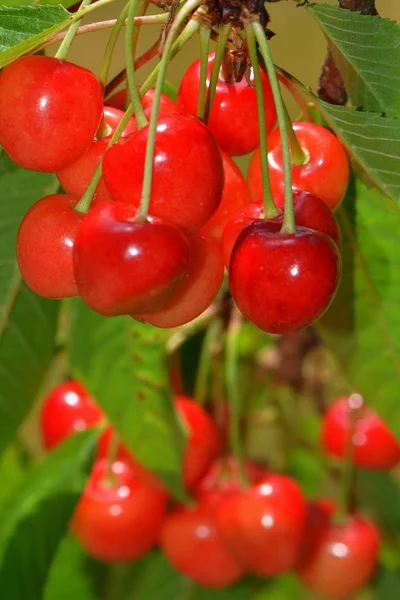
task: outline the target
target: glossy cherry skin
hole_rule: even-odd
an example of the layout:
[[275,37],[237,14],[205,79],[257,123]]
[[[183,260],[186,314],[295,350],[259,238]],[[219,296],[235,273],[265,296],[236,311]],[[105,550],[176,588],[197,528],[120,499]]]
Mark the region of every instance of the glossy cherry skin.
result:
[[377,567],[379,547],[379,533],[375,525],[367,519],[355,514],[349,515],[344,523],[339,525],[332,522],[330,507],[324,503],[316,502],[310,505],[305,544],[297,570],[297,574],[305,585],[327,598],[340,600],[350,598],[369,581]]
[[232,253],[229,270],[229,282],[231,293],[239,308],[248,319],[261,329],[272,334],[281,334],[295,332],[309,325],[320,317],[328,307],[333,299],[340,279],[341,265],[340,255],[336,244],[326,235],[310,229],[298,227],[295,234],[282,234],[271,232],[267,221],[256,221],[242,232],[235,245]]
[[[83,153],[75,161],[58,171],[57,176],[64,190],[68,193],[80,198],[83,195],[104,155],[112,135],[117,127],[124,114],[122,111],[112,107],[105,106],[103,113],[105,125],[109,127],[109,134],[101,139],[95,138],[87,147]],[[106,201],[110,201],[110,197],[104,183],[103,178],[101,178],[92,201],[92,205]],[[126,137],[137,131],[137,125],[135,120],[131,117],[121,137],[122,138]]]
[[296,483],[287,476],[272,473],[255,485],[242,492],[228,497],[216,509],[216,520],[218,529],[225,544],[233,553],[246,570],[261,576],[276,576],[292,568],[298,559],[306,524],[307,512],[307,505],[302,493]]
[[[239,82],[225,82],[221,75],[216,88],[208,126],[222,150],[233,156],[243,155],[253,151],[259,145],[259,136],[257,112],[256,88],[249,85],[245,77]],[[187,70],[181,82],[177,101],[178,109],[182,112],[197,116],[197,109],[199,92],[200,72],[200,61],[198,58]],[[271,131],[276,122],[276,113],[271,88],[268,80],[262,71],[260,71],[264,95],[264,100],[267,134]],[[214,59],[214,53],[210,53],[208,61],[208,72],[207,87],[209,86],[212,67]]]
[[185,236],[177,227],[163,220],[150,218],[145,222],[135,222],[136,209],[124,203],[111,202],[101,204],[95,207],[83,218],[76,238],[74,252],[74,269],[79,292],[85,302],[94,310],[104,315],[109,316],[156,309],[168,301],[177,285],[185,274],[189,259],[189,247]]
[[[158,114],[158,119],[159,119],[168,114],[175,113],[177,112],[177,107],[174,101],[162,92],[160,99],[160,104]],[[114,94],[109,98],[107,100],[107,105],[125,111],[126,107],[127,93],[125,89]],[[151,115],[154,97],[154,89],[149,89],[141,100],[145,115],[149,121]]]
[[221,151],[224,171],[224,186],[220,205],[214,213],[200,229],[197,233],[212,238],[216,243],[220,245],[223,230],[227,222],[232,215],[245,206],[250,204],[250,197],[247,185],[239,169],[231,158],[225,153]]
[[77,381],[71,380],[62,383],[55,387],[45,398],[42,405],[40,415],[40,428],[44,446],[46,450],[50,450],[55,447],[76,432],[84,430],[95,425],[103,419],[103,413],[81,383]]
[[[389,429],[373,410],[364,404],[362,397],[358,394],[354,394],[349,397],[340,397],[329,406],[323,418],[322,427],[322,444],[324,449],[328,454],[341,458],[345,457],[348,439],[352,434],[353,448],[353,461],[357,466],[369,469],[387,470],[393,468],[400,460],[400,446]],[[354,417],[350,417],[353,410]],[[354,425],[351,424],[354,418]]]
[[22,168],[48,172],[55,172],[75,160],[85,149],[93,139],[100,124],[102,113],[102,92],[98,81],[93,73],[72,63],[54,58],[34,55],[21,57],[3,69],[0,75],[0,143],[12,159]]
[[[293,191],[293,197],[295,221],[297,226],[305,227],[316,230],[329,235],[337,245],[340,250],[341,247],[341,235],[339,227],[335,218],[332,212],[326,204],[316,197],[306,192],[298,191]],[[264,208],[262,202],[256,202],[248,205],[231,216],[226,225],[223,232],[221,244],[224,257],[225,265],[229,267],[230,258],[235,243],[241,232],[253,222],[264,218]],[[276,223],[276,231],[278,232],[282,224],[283,218],[283,212],[276,217],[268,220],[270,223],[270,227],[273,227],[272,223]],[[276,204],[281,205],[282,201],[279,196]]]
[[157,311],[132,316],[141,321],[146,322],[158,327],[167,328],[180,326],[191,321],[207,309],[219,291],[224,275],[224,265],[221,251],[214,241],[193,233],[188,239],[190,252],[187,271],[168,302]]
[[81,223],[83,215],[75,211],[72,207],[76,205],[78,199],[68,195],[56,194],[44,197],[31,206],[21,223],[17,237],[16,251],[19,268],[26,283],[33,291],[42,296],[50,298],[64,298],[78,295],[78,291],[73,270],[73,250],[77,233]]
[[[344,196],[349,182],[349,163],[343,146],[336,136],[327,129],[317,124],[310,122],[293,122],[293,128],[297,138],[304,151],[308,154],[309,158],[305,165],[297,166],[292,166],[293,189],[309,192],[323,201],[333,210],[338,207]],[[281,197],[283,206],[284,181],[282,152],[279,129],[275,129],[268,137],[268,157],[269,173],[272,191],[274,198]],[[250,163],[247,177],[252,201],[262,201],[262,190],[260,156],[259,147],[254,154]]]
[[244,570],[222,541],[215,523],[214,511],[209,504],[201,504],[191,508],[180,508],[167,517],[162,529],[160,541],[162,549],[167,558],[177,570],[203,586],[214,588],[224,588],[239,580],[244,574]]
[[[173,114],[162,118],[159,122],[157,128],[150,209],[150,214],[167,220],[188,232],[194,231],[206,222],[219,206],[223,187],[223,171],[222,160],[216,142],[206,127],[199,121],[190,116]],[[139,204],[142,190],[145,154],[149,127],[145,127],[128,139],[115,144],[106,152],[103,163],[103,176],[110,195],[115,200],[125,202],[137,208]]]
[[77,507],[71,523],[72,530],[79,541],[88,553],[99,560],[112,563],[131,561],[143,556],[156,544],[162,524],[166,515],[165,496],[148,488],[135,478],[128,465],[122,461],[117,461],[112,464],[112,481],[109,480],[109,462],[105,459],[95,463],[86,487]]

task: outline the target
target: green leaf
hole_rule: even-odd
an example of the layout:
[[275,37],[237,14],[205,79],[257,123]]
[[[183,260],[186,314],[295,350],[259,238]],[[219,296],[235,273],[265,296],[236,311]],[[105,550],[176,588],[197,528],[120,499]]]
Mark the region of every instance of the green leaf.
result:
[[78,434],[71,438],[48,456],[47,460],[29,472],[21,485],[17,487],[7,503],[2,508],[0,515],[0,586],[6,600],[20,600],[25,597],[31,600],[42,600],[47,574],[59,544],[63,537],[75,506],[84,488],[98,433],[92,430]]
[[60,5],[55,6],[27,6],[18,8],[10,7],[0,7],[0,67],[2,67],[24,54],[32,53],[50,36],[63,30],[69,23],[71,19],[71,14]]
[[357,488],[357,497],[358,503],[362,509],[373,515],[374,519],[378,522],[380,527],[391,534],[400,534],[400,484],[389,473],[373,471],[368,471],[360,470],[356,478]]
[[319,323],[319,330],[328,346],[334,350],[349,380],[349,391],[356,391],[362,394],[369,405],[373,406],[400,438],[400,405],[398,401],[398,393],[400,377],[400,257],[398,249],[398,239],[400,228],[400,213],[396,205],[383,197],[375,190],[368,190],[362,182],[355,179],[338,215],[343,236],[343,266],[342,279],[337,296],[332,306]]
[[7,451],[3,453],[0,463],[0,480],[2,484],[0,488],[0,503],[2,503],[17,486],[21,481],[25,474],[25,469],[22,463],[21,456],[14,445],[10,445],[7,449]]
[[[77,0],[39,0],[38,4],[43,6],[48,5],[56,6],[57,5],[61,5],[65,8],[68,8],[72,6],[77,3]],[[15,7],[32,6],[34,0],[3,0],[2,6],[7,7]]]
[[363,15],[356,12],[325,4],[319,4],[308,7],[310,11],[316,19],[329,41],[332,48],[335,60],[338,66],[353,104],[372,112],[382,113],[394,117],[400,117],[400,26],[393,21],[375,16]]
[[0,174],[0,453],[14,436],[17,429],[27,414],[51,359],[53,353],[59,303],[38,297],[24,285],[17,265],[15,253],[15,243],[18,227],[25,213],[35,200],[54,190],[54,177],[50,175],[35,173],[13,168]]
[[159,476],[176,496],[183,499],[185,495],[181,480],[181,465],[185,442],[184,431],[174,411],[169,383],[165,346],[168,333],[137,322],[129,317],[106,318],[93,312],[81,302],[77,301],[71,344],[71,364],[74,374],[86,384],[136,458]]

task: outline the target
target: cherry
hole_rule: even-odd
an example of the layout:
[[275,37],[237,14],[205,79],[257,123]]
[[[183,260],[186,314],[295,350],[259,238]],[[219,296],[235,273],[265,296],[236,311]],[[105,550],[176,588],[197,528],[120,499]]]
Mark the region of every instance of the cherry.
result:
[[239,308],[248,319],[261,329],[272,334],[281,334],[297,331],[309,325],[323,314],[333,299],[339,282],[341,266],[340,254],[336,245],[328,236],[317,231],[300,227],[296,228],[296,234],[282,234],[271,231],[269,221],[256,221],[244,230],[236,242],[230,262],[229,279],[231,293]]
[[[154,216],[166,219],[188,232],[194,231],[204,224],[219,206],[223,187],[223,171],[222,160],[216,143],[209,131],[201,122],[191,116],[172,114],[160,119],[157,128],[150,213]],[[110,195],[115,200],[122,201],[138,208],[142,190],[145,154],[149,127],[145,127],[124,141],[115,144],[106,152],[103,163],[103,176]]]
[[[103,157],[110,141],[111,137],[123,116],[123,112],[115,108],[105,106],[103,113],[104,124],[109,130],[108,135],[102,138],[95,138],[87,147],[83,153],[73,162],[69,164],[57,173],[58,179],[66,192],[80,198],[84,193],[89,184],[96,169]],[[97,203],[111,200],[104,183],[103,178],[101,178],[92,201],[92,207]],[[137,126],[136,122],[132,117],[129,121],[121,137],[126,137],[137,131]]]
[[325,597],[339,600],[351,597],[368,582],[377,567],[379,546],[379,532],[372,522],[356,514],[348,515],[344,523],[335,525],[331,520],[332,509],[326,503],[316,502],[310,505],[305,545],[300,562],[297,568],[297,573],[304,584]]
[[97,424],[103,418],[103,413],[81,383],[71,380],[62,383],[55,387],[44,399],[40,415],[40,427],[44,445],[47,450],[50,450],[62,442],[75,432],[81,431]]
[[[348,397],[340,397],[330,405],[323,418],[322,427],[322,443],[325,451],[330,455],[342,458],[346,455],[347,441],[352,434],[353,450],[352,457],[356,466],[372,469],[387,470],[393,468],[400,460],[400,446],[394,436],[389,429],[373,410],[364,404],[363,398],[358,394],[353,394]],[[352,424],[351,411],[354,415],[354,425]]]
[[241,578],[244,573],[243,569],[223,544],[215,523],[214,512],[209,505],[201,505],[190,508],[181,508],[177,510],[167,518],[163,526],[160,540],[162,549],[168,559],[176,569],[201,585],[214,588],[223,588],[232,584]]
[[44,197],[31,206],[21,223],[18,233],[16,249],[18,264],[25,282],[33,291],[42,296],[50,298],[58,298],[69,297],[78,295],[78,291],[73,270],[73,251],[75,240],[83,215],[73,210],[78,200],[70,195],[56,194]]
[[[177,112],[177,107],[174,101],[162,92],[160,99],[160,104],[158,114],[159,119],[168,114],[175,113]],[[126,88],[118,92],[117,92],[107,99],[107,105],[125,111],[127,100],[127,93]],[[150,119],[154,97],[155,89],[149,89],[141,100],[145,115],[149,121]]]
[[102,93],[100,85],[93,73],[69,62],[50,57],[34,55],[21,57],[4,68],[0,75],[0,143],[13,160],[21,167],[38,171],[55,172],[72,162],[81,154],[93,139],[100,124],[102,113]]
[[247,185],[239,169],[230,157],[225,153],[221,151],[224,171],[224,186],[220,205],[214,213],[200,229],[198,233],[213,238],[219,244],[221,244],[222,233],[225,226],[232,214],[250,203],[250,199]]
[[156,544],[166,512],[165,496],[148,488],[135,478],[128,465],[121,461],[113,462],[110,469],[109,462],[104,459],[95,463],[83,494],[79,502],[72,520],[71,526],[75,535],[87,552],[99,560],[114,563],[134,560],[144,555]]
[[307,511],[306,502],[297,484],[287,476],[271,473],[256,484],[244,491],[225,498],[216,509],[216,521],[218,529],[225,544],[234,554],[240,563],[246,570],[261,576],[273,576],[278,575],[292,568],[296,563],[301,546],[306,523]]
[[[231,155],[235,156],[247,154],[255,149],[259,143],[259,136],[257,112],[256,88],[244,78],[239,82],[231,81],[225,81],[221,72],[217,85],[209,120],[208,127],[215,137],[221,149]],[[177,104],[180,111],[196,116],[198,102],[200,79],[200,60],[198,59],[188,68],[181,82],[179,90]],[[271,131],[276,122],[276,113],[272,93],[269,82],[264,73],[260,71],[264,95],[264,99],[267,133]],[[207,89],[210,82],[210,77],[215,53],[210,53],[208,60],[208,72]],[[252,84],[255,78],[251,77]]]
[[[292,166],[293,189],[309,192],[323,201],[333,210],[339,205],[345,194],[349,180],[349,165],[347,157],[341,142],[327,129],[317,124],[310,122],[294,122],[293,126],[297,139],[308,158],[306,164],[299,166]],[[282,152],[279,128],[274,130],[268,137],[268,156],[269,172],[273,197],[281,200],[280,209],[283,205],[284,180]],[[260,155],[259,147],[252,157],[248,172],[248,183],[252,201],[262,201],[262,189]]]
[[[329,235],[337,245],[340,250],[341,247],[341,236],[339,227],[336,220],[328,206],[316,197],[306,192],[298,191],[294,191],[293,196],[295,221],[297,226],[306,227]],[[221,245],[226,265],[228,268],[232,251],[235,243],[241,232],[248,226],[255,221],[263,219],[264,211],[263,203],[257,202],[250,204],[231,216],[226,225],[223,232]],[[269,219],[270,227],[273,227],[272,223],[276,223],[276,231],[279,231],[283,218],[283,212],[274,219]],[[283,201],[278,197],[277,204],[281,205]]]
[[76,239],[74,253],[74,265],[77,284],[80,294],[85,302],[94,310],[106,316],[125,314],[147,310],[155,310],[167,301],[185,273],[189,258],[189,248],[185,237],[177,227],[163,220],[150,217],[146,222],[135,222],[136,208],[125,203],[113,202],[96,205],[82,220]]
[[187,271],[168,302],[157,311],[133,316],[137,319],[151,324],[155,326],[165,328],[176,327],[191,321],[207,309],[218,292],[224,276],[224,265],[222,255],[218,246],[211,240],[193,233],[188,238],[190,253]]

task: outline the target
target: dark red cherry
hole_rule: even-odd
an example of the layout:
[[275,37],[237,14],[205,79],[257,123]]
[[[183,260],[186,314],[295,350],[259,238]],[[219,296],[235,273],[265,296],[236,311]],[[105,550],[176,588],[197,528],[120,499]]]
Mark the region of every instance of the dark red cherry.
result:
[[282,334],[297,331],[311,324],[323,314],[333,299],[340,279],[341,263],[339,251],[335,243],[326,235],[310,229],[298,227],[295,234],[282,234],[269,231],[269,221],[256,221],[242,232],[234,247],[231,258],[229,272],[229,282],[232,295],[239,308],[246,317],[261,329],[273,334]]
[[[327,129],[317,124],[309,122],[293,122],[293,128],[297,138],[308,159],[304,165],[292,166],[293,189],[307,192],[319,198],[333,210],[339,205],[345,194],[349,180],[349,163],[343,146],[336,136]],[[282,152],[279,129],[274,129],[267,138],[269,174],[274,198],[281,198],[282,203],[279,207],[283,206],[284,181]],[[262,201],[262,189],[260,155],[259,147],[252,157],[248,172],[248,182],[252,201]]]
[[[293,196],[295,221],[297,226],[305,227],[319,231],[330,236],[337,245],[340,250],[341,247],[341,236],[339,227],[335,218],[332,212],[326,204],[316,197],[306,192],[298,191],[294,191]],[[263,219],[264,211],[262,201],[250,204],[231,216],[224,229],[222,237],[222,249],[226,266],[228,267],[233,247],[239,235],[245,228],[255,221]],[[279,231],[283,218],[283,213],[269,221],[277,222],[276,231]],[[279,196],[276,201],[278,206],[283,205],[283,199]]]
[[112,563],[131,561],[143,556],[156,544],[162,524],[166,515],[165,496],[148,488],[135,478],[128,465],[122,461],[116,461],[110,466],[108,461],[104,459],[95,463],[91,475],[77,507],[71,523],[72,530],[79,541],[88,553],[99,560]]
[[[177,112],[177,107],[174,101],[162,92],[160,99],[160,104],[158,114],[158,120],[166,115]],[[117,92],[107,99],[107,105],[125,111],[126,107],[127,95],[126,89]],[[150,89],[144,96],[141,101],[144,111],[146,117],[149,121],[151,115],[154,97],[154,89]]]
[[216,521],[218,529],[227,548],[231,551],[246,570],[261,576],[275,576],[293,568],[298,558],[305,530],[307,511],[307,505],[302,493],[296,483],[287,476],[271,473],[255,485],[242,492],[227,497],[216,509]]
[[352,436],[353,448],[352,453],[353,461],[357,466],[369,469],[387,470],[393,468],[400,460],[400,446],[391,431],[372,409],[365,405],[363,398],[358,394],[353,394],[348,397],[340,397],[329,406],[323,418],[322,427],[322,442],[324,450],[329,454],[341,458],[345,457],[349,436]]
[[106,316],[125,314],[147,310],[155,310],[168,301],[186,271],[189,259],[189,246],[183,233],[175,226],[161,219],[150,218],[145,222],[135,222],[136,209],[132,206],[124,203],[113,202],[101,204],[93,208],[82,220],[76,239],[74,254],[74,267],[78,290],[84,301],[94,310]]
[[141,321],[146,322],[158,327],[168,328],[180,326],[191,321],[207,309],[218,292],[224,276],[224,265],[221,251],[214,241],[193,233],[188,239],[190,252],[187,271],[168,302],[156,311],[132,316]]
[[103,413],[81,383],[72,380],[61,383],[50,391],[45,398],[42,405],[40,415],[40,426],[44,447],[48,450],[50,450],[62,442],[71,435],[76,432],[84,430],[97,424],[103,417]]
[[[259,138],[256,91],[254,85],[254,79],[251,72],[249,81],[244,77],[240,82],[230,81],[225,81],[221,70],[208,123],[208,127],[215,137],[222,150],[233,156],[244,155],[254,150],[259,145]],[[198,58],[187,70],[181,82],[177,102],[179,111],[196,116],[198,102],[200,78],[200,61]],[[264,95],[264,102],[267,134],[271,131],[276,122],[276,113],[271,88],[268,80],[262,71],[260,71]],[[207,87],[209,86],[212,67],[214,59],[214,53],[210,53],[208,61],[208,74]]]
[[0,75],[0,143],[13,160],[21,167],[38,171],[55,172],[72,162],[81,154],[94,138],[101,121],[103,101],[100,85],[94,74],[88,70],[66,61],[50,57],[34,55],[21,57],[4,68]]
[[[102,138],[95,138],[87,147],[83,153],[75,161],[58,171],[57,176],[64,190],[68,193],[80,198],[83,195],[104,155],[112,135],[117,127],[124,113],[116,108],[105,106],[103,112],[105,125],[109,130],[109,134]],[[111,200],[104,183],[103,178],[101,178],[92,201],[92,206],[98,203]],[[137,131],[137,126],[136,122],[132,117],[129,121],[121,137],[126,137]]]
[[380,537],[377,528],[371,521],[356,514],[349,514],[344,524],[334,524],[331,519],[332,510],[326,503],[317,501],[310,505],[305,543],[299,564],[296,570],[299,577],[305,585],[324,597],[336,600],[342,600],[353,597],[355,593],[368,583],[377,567]]
[[42,296],[50,298],[58,298],[69,297],[78,295],[78,291],[73,270],[73,250],[77,233],[83,216],[72,208],[78,202],[77,198],[68,195],[56,194],[45,197],[33,204],[23,219],[18,232],[16,249],[18,264],[25,282],[33,291]]
[[[150,214],[168,220],[188,232],[192,232],[204,224],[219,206],[223,187],[223,171],[222,160],[216,143],[209,131],[201,122],[191,116],[173,114],[162,118],[159,122],[157,128],[150,209]],[[148,133],[147,126],[128,139],[113,145],[106,153],[103,163],[103,176],[110,195],[115,200],[124,202],[136,208],[139,206],[143,183],[144,164]]]

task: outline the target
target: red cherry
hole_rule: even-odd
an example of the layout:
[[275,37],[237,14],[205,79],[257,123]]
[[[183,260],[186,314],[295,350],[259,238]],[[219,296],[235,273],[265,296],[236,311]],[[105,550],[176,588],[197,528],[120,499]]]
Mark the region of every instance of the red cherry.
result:
[[71,526],[75,535],[87,552],[99,560],[114,563],[134,560],[144,555],[156,544],[162,524],[166,514],[166,505],[164,496],[146,487],[137,480],[127,464],[121,461],[114,462],[110,470],[107,459],[96,462],[72,520]]
[[167,558],[176,569],[198,583],[207,587],[216,588],[224,588],[239,580],[245,574],[242,568],[224,545],[215,524],[214,513],[210,506],[201,504],[192,508],[180,508],[167,518],[162,529],[160,542],[163,551]]
[[43,198],[32,205],[22,221],[18,232],[16,249],[18,264],[25,282],[33,291],[42,296],[50,298],[58,298],[69,297],[78,295],[77,287],[73,270],[73,251],[75,240],[83,215],[72,209],[78,201],[70,195],[55,194]]
[[102,113],[102,90],[94,74],[87,70],[69,62],[50,57],[34,55],[21,57],[4,68],[0,75],[0,143],[13,160],[20,166],[29,169],[48,172],[56,172],[76,159],[85,149],[93,139],[100,124]]
[[[187,115],[172,114],[165,117],[159,121],[157,128],[150,213],[155,216],[166,219],[188,232],[196,230],[206,222],[219,205],[223,187],[223,171],[222,160],[216,143],[209,131],[201,122]],[[103,176],[110,195],[115,200],[122,201],[138,208],[142,190],[145,154],[149,127],[145,127],[127,140],[115,144],[106,152],[103,163]]]
[[160,219],[149,218],[146,222],[135,222],[136,208],[123,203],[114,202],[100,204],[92,209],[83,219],[76,238],[74,253],[74,265],[77,284],[80,294],[85,302],[94,310],[104,315],[109,316],[156,309],[167,301],[185,273],[189,258],[189,248],[185,237],[177,227]]
[[[174,101],[162,92],[160,99],[160,104],[158,114],[158,120],[166,115],[177,112],[177,107]],[[107,105],[113,107],[117,108],[123,111],[126,109],[127,95],[126,89],[117,92],[107,99]],[[151,115],[155,90],[153,89],[149,89],[141,100],[145,115],[149,121]]]
[[[306,192],[298,191],[293,192],[294,213],[297,226],[306,227],[329,235],[337,245],[340,250],[341,247],[341,236],[339,227],[336,220],[328,206],[318,198]],[[222,249],[226,266],[228,267],[232,251],[235,243],[241,232],[254,221],[263,219],[264,210],[262,202],[256,202],[247,206],[233,215],[228,221],[224,229],[222,239]],[[283,213],[274,218],[267,221],[277,223],[275,231],[279,231],[283,218]],[[277,202],[279,206],[283,203],[282,199],[278,197]]]
[[379,546],[379,532],[372,522],[358,515],[349,515],[344,523],[340,525],[331,522],[331,508],[324,503],[316,502],[310,506],[305,546],[297,572],[304,584],[325,597],[339,600],[351,597],[370,580],[377,566]]
[[214,213],[200,229],[198,232],[202,235],[213,238],[217,244],[221,244],[222,233],[225,226],[230,217],[236,212],[250,203],[250,197],[246,183],[239,169],[230,157],[225,153],[221,152],[224,171],[224,186],[220,205]]
[[233,297],[242,313],[259,328],[272,334],[281,334],[297,331],[309,325],[323,314],[333,299],[339,282],[341,265],[340,255],[336,244],[326,235],[316,231],[300,227],[296,229],[296,234],[282,234],[271,232],[267,221],[256,221],[244,230],[235,244],[230,263],[229,273],[230,289]]
[[190,253],[187,271],[182,280],[175,290],[170,300],[157,311],[133,316],[137,319],[151,324],[155,326],[165,328],[176,327],[191,321],[207,309],[218,292],[224,276],[224,266],[221,252],[218,247],[213,241],[195,234],[188,237]]
[[103,413],[83,386],[77,381],[67,381],[56,386],[45,398],[41,409],[40,418],[40,425],[44,446],[48,450],[50,450],[65,440],[75,432],[81,431],[97,424],[103,418]]
[[[208,125],[222,150],[233,156],[244,155],[254,150],[259,145],[259,138],[256,91],[244,78],[239,82],[226,82],[221,75],[217,85]],[[181,82],[177,102],[180,111],[196,116],[198,103],[200,75],[200,61],[198,58],[187,70]],[[262,71],[260,71],[263,86],[267,133],[269,133],[276,123],[276,113],[271,88],[268,80]],[[211,72],[215,53],[210,53],[208,60],[208,74],[207,87],[209,86]]]
[[365,405],[362,396],[353,393],[350,397],[341,397],[331,404],[324,416],[322,424],[322,443],[325,451],[330,455],[342,458],[346,455],[347,441],[352,431],[352,420],[350,413],[354,410],[354,430],[352,434],[353,448],[353,461],[357,466],[372,469],[387,470],[393,468],[400,460],[400,446],[391,431],[372,409]]
[[[58,179],[66,192],[80,198],[84,193],[89,184],[96,169],[100,163],[104,155],[112,135],[117,127],[124,114],[123,112],[115,108],[105,106],[103,111],[105,125],[109,127],[109,133],[106,137],[99,139],[95,138],[87,147],[83,153],[73,163],[69,164],[57,173]],[[92,201],[92,206],[98,203],[111,200],[104,183],[103,178],[101,178]],[[132,117],[129,121],[121,137],[126,137],[137,131],[137,126],[136,122]]]
[[278,575],[292,568],[297,561],[305,529],[307,512],[306,502],[297,484],[287,476],[271,473],[257,484],[242,492],[228,497],[217,507],[216,514],[217,527],[225,544],[234,554],[241,565],[249,571],[261,576],[273,576]]
[[[327,129],[317,124],[309,122],[293,122],[293,128],[300,145],[309,157],[305,165],[297,166],[292,166],[293,189],[309,192],[323,201],[333,210],[339,205],[345,194],[349,180],[349,165],[347,157],[341,142]],[[283,206],[284,181],[282,152],[279,129],[275,129],[268,137],[268,154],[269,172],[272,191],[274,198],[281,198],[282,203],[279,207]],[[251,196],[253,201],[262,201],[262,190],[260,156],[260,149],[258,148],[252,158],[248,172],[248,182]]]

